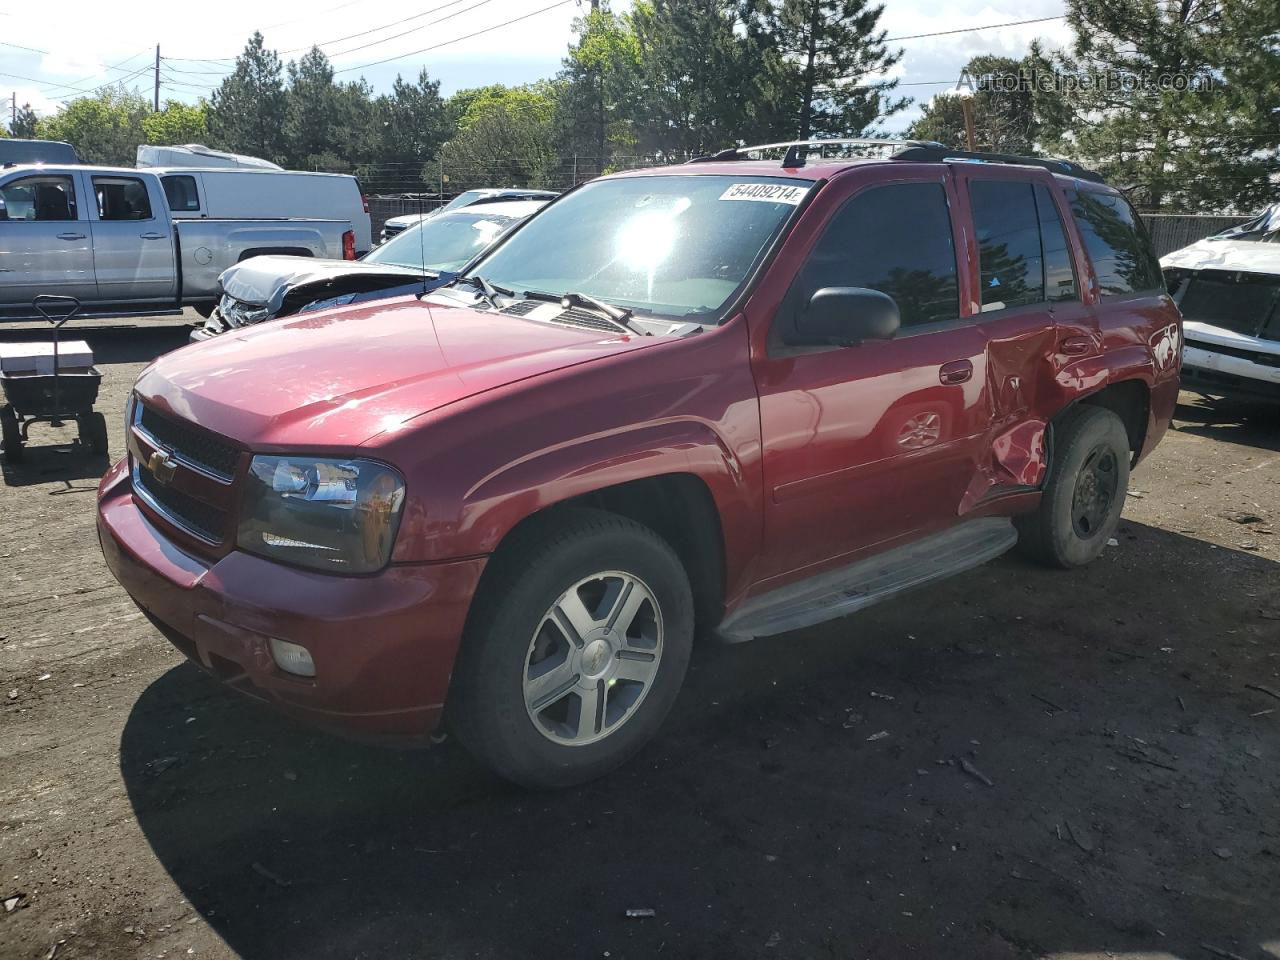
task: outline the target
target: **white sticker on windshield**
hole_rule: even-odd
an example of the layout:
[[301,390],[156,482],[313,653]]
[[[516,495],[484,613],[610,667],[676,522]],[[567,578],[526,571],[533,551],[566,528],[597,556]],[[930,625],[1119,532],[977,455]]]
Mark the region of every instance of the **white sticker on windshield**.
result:
[[742,201],[758,201],[798,205],[807,193],[809,187],[766,183],[734,183],[729,186],[720,197],[719,200]]

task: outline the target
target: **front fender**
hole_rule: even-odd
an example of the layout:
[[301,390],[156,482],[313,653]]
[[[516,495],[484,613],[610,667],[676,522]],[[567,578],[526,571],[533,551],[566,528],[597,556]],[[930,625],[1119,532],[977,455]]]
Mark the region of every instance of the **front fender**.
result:
[[731,591],[759,554],[762,524],[759,409],[746,353],[745,327],[737,326],[540,376],[479,395],[414,421],[411,429],[372,441],[371,454],[396,464],[406,475],[408,497],[393,559],[397,562],[434,562],[493,553],[516,524],[538,511],[608,487],[669,474],[692,475],[704,483],[717,510],[724,539],[726,586]]

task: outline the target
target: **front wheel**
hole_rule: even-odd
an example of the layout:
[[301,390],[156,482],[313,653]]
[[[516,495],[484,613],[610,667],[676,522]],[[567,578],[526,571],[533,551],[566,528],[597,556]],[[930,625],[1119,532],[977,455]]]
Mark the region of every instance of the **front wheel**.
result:
[[1097,558],[1117,527],[1127,492],[1131,452],[1126,427],[1115,413],[1103,408],[1084,405],[1072,409],[1055,427],[1052,470],[1036,512],[1015,520],[1019,533],[1019,549],[1031,558],[1050,566],[1069,568],[1082,566]]
[[632,521],[600,510],[564,510],[535,524],[496,558],[477,597],[454,675],[449,704],[450,725],[464,745],[501,776],[530,787],[562,787],[593,779],[624,762],[654,735],[674,703],[687,667],[693,637],[693,606],[689,582],[677,554],[656,533]]

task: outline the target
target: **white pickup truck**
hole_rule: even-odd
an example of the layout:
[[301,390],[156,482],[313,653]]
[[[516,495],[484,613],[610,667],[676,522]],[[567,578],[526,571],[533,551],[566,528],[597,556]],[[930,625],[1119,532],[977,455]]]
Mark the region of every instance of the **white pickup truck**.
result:
[[176,311],[188,304],[207,316],[216,304],[218,275],[226,268],[253,255],[273,254],[352,259],[356,256],[355,226],[346,219],[256,219],[174,218],[159,176],[147,170],[82,166],[20,165],[0,169],[0,319],[36,318],[31,301],[39,294],[71,295],[82,301],[82,316],[151,315]]

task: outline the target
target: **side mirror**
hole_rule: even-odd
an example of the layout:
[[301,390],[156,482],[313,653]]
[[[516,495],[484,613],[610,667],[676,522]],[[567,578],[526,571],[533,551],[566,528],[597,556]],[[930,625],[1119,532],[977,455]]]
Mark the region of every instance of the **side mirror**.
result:
[[896,302],[889,296],[881,292],[862,287],[824,287],[815,292],[797,319],[792,343],[798,345],[851,346],[866,340],[883,340],[893,338],[900,325],[900,313]]

